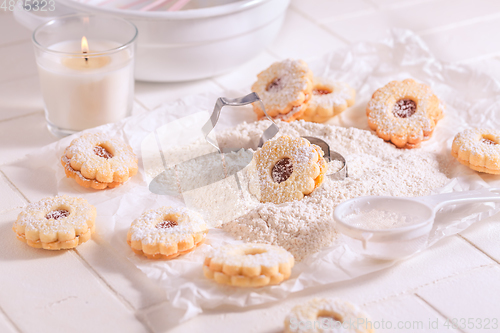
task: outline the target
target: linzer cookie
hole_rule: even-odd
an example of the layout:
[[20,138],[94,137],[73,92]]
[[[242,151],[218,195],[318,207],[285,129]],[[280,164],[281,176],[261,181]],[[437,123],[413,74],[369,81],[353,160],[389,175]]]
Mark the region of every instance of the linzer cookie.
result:
[[459,162],[474,170],[486,173],[495,174],[500,174],[500,131],[485,129],[468,129],[456,135],[452,144],[451,153]]
[[[295,332],[299,333],[334,332],[357,333],[370,333],[374,332],[368,315],[357,306],[345,301],[334,298],[314,298],[308,302],[294,307],[285,319],[285,333],[290,333]],[[297,325],[300,323],[310,323],[307,325]]]
[[96,213],[95,207],[89,204],[85,199],[66,196],[57,196],[43,199],[38,202],[29,204],[19,215],[12,228],[16,234],[18,239],[26,243],[32,247],[53,250],[67,249],[75,247],[91,238],[91,234],[95,229],[94,224]]
[[242,287],[260,287],[268,285],[276,285],[289,278],[294,264],[294,258],[289,252],[282,248],[277,246],[266,244],[258,244],[249,243],[245,244],[228,245],[215,249],[206,256],[203,268],[205,277],[212,279],[221,284]]
[[129,145],[115,138],[110,138],[102,133],[87,133],[73,140],[60,160],[65,170],[66,176],[74,179],[80,185],[84,187],[96,189],[114,188],[122,184],[138,172],[137,158]]
[[203,242],[208,231],[208,228],[201,216],[193,211],[183,208],[162,207],[158,209],[146,211],[143,215],[132,223],[127,236],[127,242],[135,253],[143,255],[150,259],[172,259],[177,257],[182,254],[190,252]]
[[[303,114],[306,108],[307,103],[311,97],[313,75],[305,62],[301,60],[292,60],[288,59],[281,62],[274,63],[264,71],[257,75],[258,79],[252,86],[252,91],[258,94],[264,105],[269,116],[280,120],[289,122],[295,120]],[[264,113],[259,103],[254,103],[253,108],[259,119],[264,118]]]
[[306,195],[312,193],[316,188],[320,186],[327,171],[327,164],[323,157],[323,152],[321,148],[315,145],[311,144],[305,138],[291,138],[287,136],[281,136],[277,140],[267,141],[261,149],[257,150],[253,157],[250,170],[250,174],[249,191],[258,198],[262,202],[272,202],[276,204],[302,199]]
[[337,82],[333,80],[325,78],[314,78],[312,93],[312,97],[308,104],[304,113],[299,119],[312,122],[323,123],[342,112],[355,103],[355,91],[348,84],[341,82]]
[[370,128],[376,132],[378,136],[386,141],[390,141],[399,148],[418,148],[423,140],[428,140],[432,135],[437,123],[443,116],[443,106],[437,97],[427,85],[418,83],[411,79],[408,79],[401,82],[397,81],[392,81],[385,86],[377,90],[373,95],[367,107],[366,112]]

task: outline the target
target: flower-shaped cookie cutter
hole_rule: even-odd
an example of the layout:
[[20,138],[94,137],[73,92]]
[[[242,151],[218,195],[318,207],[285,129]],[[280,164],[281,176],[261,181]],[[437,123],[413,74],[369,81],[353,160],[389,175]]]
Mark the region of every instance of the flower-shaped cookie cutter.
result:
[[[261,100],[257,94],[254,92],[245,96],[231,99],[232,98],[219,97],[216,102],[214,109],[209,119],[202,128],[202,132],[207,142],[215,148],[217,152],[199,156],[169,168],[165,166],[165,170],[159,174],[150,182],[149,187],[151,192],[158,194],[177,196],[184,192],[205,186],[223,179],[234,175],[238,184],[238,188],[242,189],[237,174],[251,162],[254,151],[262,146],[267,141],[271,139],[279,132],[279,128],[273,120],[267,113]],[[259,140],[258,144],[250,149],[245,149],[241,147],[226,147],[220,148],[215,138],[209,135],[217,124],[223,107],[228,106],[242,106],[258,102],[265,114],[266,118],[270,120],[271,124],[263,133]],[[346,159],[340,154],[331,150],[329,145],[322,139],[315,137],[304,136],[310,143],[315,144],[321,147],[324,153],[324,157],[327,162],[337,160],[343,162],[343,167],[339,170],[331,174],[326,173],[328,178],[335,180],[343,180],[348,176]],[[210,170],[199,168],[200,172],[191,172],[188,176],[190,179],[189,185],[184,184],[180,184],[179,176],[185,170],[193,170],[194,165],[201,166],[218,163],[222,166],[223,172],[219,172],[220,177],[214,177]],[[235,153],[239,153],[238,159],[230,157]]]
[[[279,127],[275,124],[273,120],[267,113],[264,105],[257,93],[254,92],[239,98],[230,99],[223,97],[218,98],[210,119],[203,128],[206,140],[221,152],[227,151],[224,149],[221,151],[214,140],[209,137],[210,132],[216,125],[220,116],[221,111],[224,106],[242,106],[256,102],[259,103],[267,119],[271,121],[271,125],[265,130],[259,141],[257,148],[261,148],[265,142],[273,138],[279,131]],[[327,162],[331,162],[337,160],[343,163],[343,167],[337,171],[328,175],[328,177],[334,180],[342,180],[348,177],[348,169],[346,160],[341,154],[330,149],[329,144],[320,138],[308,136],[301,136],[306,139],[311,143],[318,146],[322,149],[324,153],[323,157]],[[229,149],[229,151],[234,151],[234,149]]]
[[[217,142],[213,138],[209,137],[210,133],[215,127],[217,125],[223,106],[242,106],[257,102],[259,103],[267,119],[271,121],[271,125],[264,131],[260,139],[257,147],[252,147],[256,149],[262,147],[265,142],[271,139],[279,132],[279,128],[267,113],[263,103],[257,94],[254,92],[242,97],[232,99],[224,97],[219,97],[216,102],[213,112],[208,122],[202,128],[206,140],[220,152],[229,151],[234,151],[235,148],[226,148],[221,151],[218,146]],[[235,149],[241,149],[240,147]]]

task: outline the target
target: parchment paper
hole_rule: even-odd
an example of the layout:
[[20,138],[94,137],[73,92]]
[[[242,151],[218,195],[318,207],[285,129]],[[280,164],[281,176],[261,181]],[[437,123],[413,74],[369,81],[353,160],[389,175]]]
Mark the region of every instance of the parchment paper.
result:
[[[133,254],[126,242],[126,234],[131,222],[145,210],[166,205],[180,205],[180,201],[171,197],[152,194],[147,187],[149,179],[145,174],[140,160],[140,173],[124,185],[112,190],[95,191],[82,188],[65,176],[59,161],[64,149],[75,136],[71,136],[45,147],[25,159],[2,168],[15,184],[31,183],[20,188],[30,193],[31,200],[54,194],[65,194],[84,197],[97,208],[97,232],[120,253],[127,257],[151,279],[159,283],[165,290],[170,303],[165,305],[165,324],[172,325],[197,315],[205,309],[227,304],[242,307],[280,300],[292,293],[311,287],[346,280],[391,266],[395,262],[373,260],[355,254],[340,241],[297,264],[290,279],[278,286],[255,289],[241,289],[219,285],[203,277],[202,266],[204,255],[209,248],[236,241],[219,229],[210,229],[207,243],[192,253],[170,261],[153,261]],[[336,125],[368,129],[365,112],[366,105],[373,92],[390,81],[412,78],[430,85],[438,97],[446,103],[446,116],[439,124],[431,140],[424,143],[422,149],[449,155],[453,137],[461,130],[472,127],[500,128],[500,84],[486,74],[479,73],[467,67],[448,64],[436,60],[421,40],[410,31],[392,31],[392,37],[380,43],[358,43],[343,51],[325,55],[316,59],[306,59],[316,76],[325,76],[349,83],[357,92],[356,105],[331,122]],[[127,141],[140,157],[142,141],[161,126],[180,118],[200,112],[208,118],[218,96],[234,97],[246,95],[249,89],[238,91],[225,91],[217,95],[201,95],[185,97],[175,103],[163,105],[156,110],[135,116],[115,124],[106,125],[89,131],[103,131]],[[429,246],[444,237],[460,232],[472,224],[498,212],[500,205],[491,203],[466,205],[448,208],[436,216],[440,226],[432,229]],[[456,162],[449,171],[455,178],[451,183],[435,192],[459,191],[491,186],[500,187],[500,177],[474,172]],[[250,107],[224,110],[216,130],[229,128],[243,121],[251,122],[257,120]],[[184,137],[174,144],[185,143]]]

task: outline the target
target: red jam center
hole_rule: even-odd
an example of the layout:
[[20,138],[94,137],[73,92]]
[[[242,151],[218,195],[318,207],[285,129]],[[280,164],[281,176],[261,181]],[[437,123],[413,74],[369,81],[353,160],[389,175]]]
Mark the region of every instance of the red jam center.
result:
[[272,170],[272,177],[275,182],[280,183],[285,181],[290,177],[293,172],[293,164],[289,158],[286,158],[279,160],[274,166]]
[[266,91],[272,92],[276,92],[282,89],[283,88],[283,84],[281,78],[275,78],[271,83],[270,82],[266,88]]
[[52,219],[56,220],[69,216],[69,211],[60,209],[61,210],[57,210],[49,212],[45,217],[47,219]]
[[497,143],[489,139],[483,138],[482,140],[481,138],[481,142],[489,145],[497,145]]
[[326,89],[314,89],[313,92],[314,95],[323,95],[330,94],[333,92]]
[[417,107],[415,102],[413,100],[409,99],[401,99],[396,102],[394,106],[393,111],[394,116],[398,117],[399,118],[408,118],[412,116],[416,111]]
[[156,223],[156,228],[163,229],[171,228],[178,225],[178,223],[174,221],[168,220],[166,220],[161,222],[157,224]]
[[107,151],[104,147],[100,146],[95,146],[94,148],[94,152],[97,156],[102,157],[106,159],[112,158],[113,156],[111,153]]

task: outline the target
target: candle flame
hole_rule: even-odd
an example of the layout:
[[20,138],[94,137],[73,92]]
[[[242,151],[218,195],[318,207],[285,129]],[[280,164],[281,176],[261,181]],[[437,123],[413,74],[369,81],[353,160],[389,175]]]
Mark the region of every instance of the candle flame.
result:
[[83,36],[81,42],[81,48],[83,53],[88,53],[89,51],[89,49],[87,40],[85,36]]

